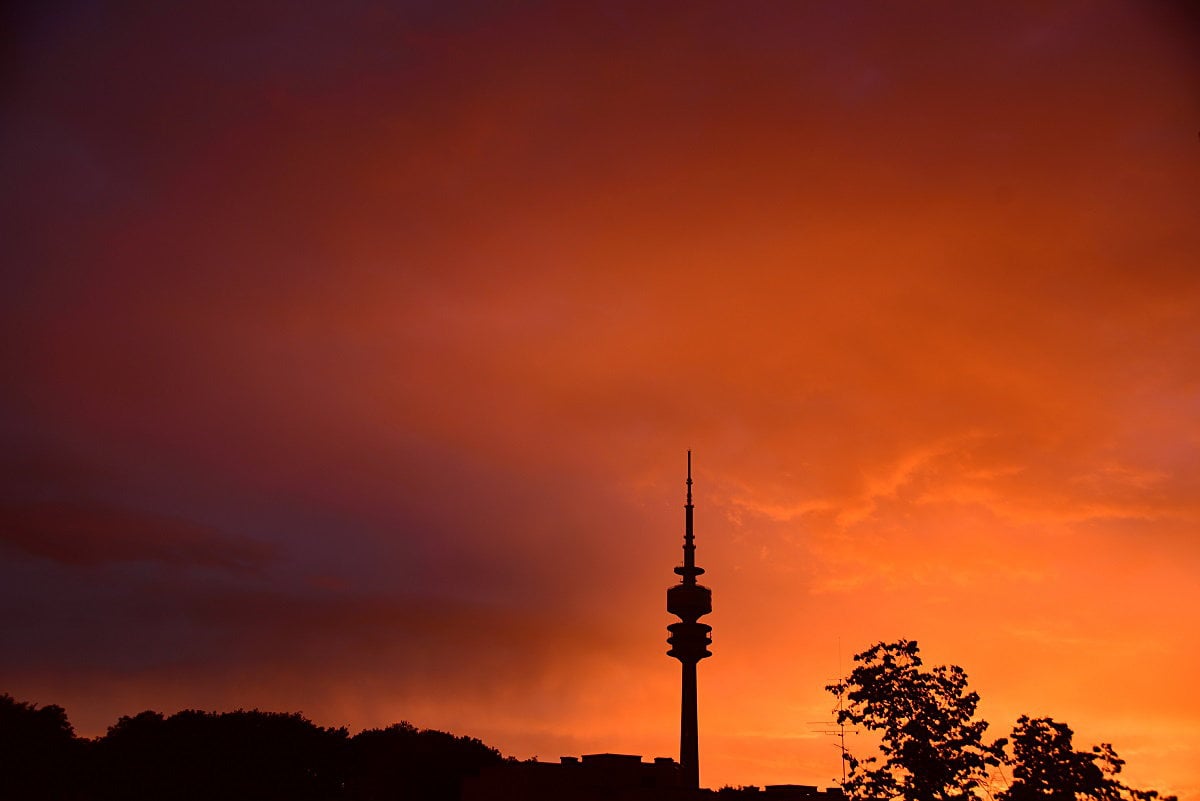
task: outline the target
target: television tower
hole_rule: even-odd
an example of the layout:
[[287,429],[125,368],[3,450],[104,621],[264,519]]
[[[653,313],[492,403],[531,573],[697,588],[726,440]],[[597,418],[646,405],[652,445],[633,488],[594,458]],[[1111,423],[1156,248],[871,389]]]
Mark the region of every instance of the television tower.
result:
[[671,646],[668,655],[679,660],[682,666],[682,692],[679,763],[684,787],[699,789],[697,698],[697,665],[700,660],[712,656],[709,650],[711,626],[697,622],[700,617],[711,612],[711,590],[697,583],[696,577],[706,572],[695,565],[691,464],[691,450],[687,457],[687,487],[683,552],[683,565],[675,568],[674,572],[682,577],[680,583],[667,590],[667,611],[680,618],[680,622],[670,624],[668,642]]

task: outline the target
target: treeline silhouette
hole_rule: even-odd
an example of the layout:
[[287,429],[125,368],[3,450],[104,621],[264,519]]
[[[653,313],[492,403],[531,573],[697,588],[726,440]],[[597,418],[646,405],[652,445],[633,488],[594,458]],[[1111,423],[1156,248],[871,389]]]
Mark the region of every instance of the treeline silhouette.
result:
[[417,728],[406,722],[349,736],[347,729],[319,727],[298,713],[252,711],[212,712],[189,710],[167,716],[151,711],[120,718],[103,736],[93,739],[77,737],[64,709],[56,705],[39,706],[0,694],[0,799],[72,801],[250,801],[395,801],[454,801],[459,798],[462,779],[506,758],[477,739]]

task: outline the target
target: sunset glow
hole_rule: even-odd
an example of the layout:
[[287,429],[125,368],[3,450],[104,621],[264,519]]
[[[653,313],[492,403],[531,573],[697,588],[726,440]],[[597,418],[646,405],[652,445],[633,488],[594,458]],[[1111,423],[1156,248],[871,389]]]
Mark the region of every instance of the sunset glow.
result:
[[1069,722],[1081,747],[1111,741],[1131,783],[1200,800],[1200,18],[1171,3],[321,3],[251,3],[50,3],[14,13],[2,87],[0,337],[0,693],[66,708],[79,734],[100,735],[119,715],[152,710],[274,708],[354,730],[401,721],[473,736],[519,758],[602,752],[678,755],[679,664],[667,657],[665,593],[681,554],[686,449],[693,450],[698,558],[713,593],[713,655],[698,671],[702,785],[833,782],[841,773],[826,685],[849,671],[852,655],[883,639],[918,639],[927,662],[962,664],[997,737],[1023,713]]

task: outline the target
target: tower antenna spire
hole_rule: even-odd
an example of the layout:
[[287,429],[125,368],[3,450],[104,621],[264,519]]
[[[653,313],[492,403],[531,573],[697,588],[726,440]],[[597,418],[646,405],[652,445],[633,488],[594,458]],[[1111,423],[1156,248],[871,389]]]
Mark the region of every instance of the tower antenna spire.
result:
[[696,585],[695,577],[705,571],[696,568],[694,554],[695,550],[693,521],[694,517],[694,509],[692,491],[693,485],[691,463],[691,450],[687,450],[687,468],[685,513],[684,558],[683,572],[675,571],[683,576],[683,584]]
[[693,482],[692,478],[691,451],[690,448],[687,452],[687,478],[686,482],[687,488],[687,505],[692,507],[692,488]]

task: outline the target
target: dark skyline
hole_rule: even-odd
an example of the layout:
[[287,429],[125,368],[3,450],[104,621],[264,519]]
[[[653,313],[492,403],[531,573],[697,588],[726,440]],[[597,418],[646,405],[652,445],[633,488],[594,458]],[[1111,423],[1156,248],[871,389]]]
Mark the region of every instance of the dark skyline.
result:
[[0,692],[65,707],[82,734],[95,735],[132,710],[272,708],[355,729],[400,721],[475,736],[518,758],[606,752],[676,754],[680,667],[664,656],[663,580],[678,557],[679,453],[690,447],[703,459],[702,561],[720,602],[709,617],[719,648],[701,670],[703,784],[824,781],[841,775],[835,747],[808,722],[831,718],[825,687],[867,643],[916,638],[931,662],[967,665],[992,725],[1007,730],[1021,713],[1070,721],[1081,742],[1115,742],[1128,759],[1131,784],[1200,796],[1200,644],[1200,507],[1200,226],[1200,49],[1187,4],[1122,2],[539,3],[271,2],[19,3],[4,12],[0,96]]

